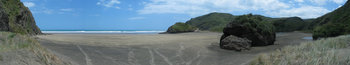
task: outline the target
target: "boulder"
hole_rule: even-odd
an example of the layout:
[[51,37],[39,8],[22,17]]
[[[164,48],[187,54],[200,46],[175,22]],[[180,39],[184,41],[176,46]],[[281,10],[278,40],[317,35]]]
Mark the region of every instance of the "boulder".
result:
[[177,22],[177,23],[168,28],[167,33],[178,33],[189,32],[193,32],[197,30],[197,28],[193,26],[180,22]]
[[[249,15],[245,15],[237,17],[236,20],[231,22],[224,28],[223,33],[224,33],[221,38],[220,40],[222,40],[227,37],[231,35],[233,35],[241,38],[245,38],[252,41],[252,45],[255,46],[259,46],[270,45],[274,44],[275,38],[276,37],[275,30],[273,25],[266,22],[263,22],[261,18],[259,17],[254,16],[250,14]],[[219,43],[222,44],[222,42]]]
[[241,38],[231,35],[227,37],[226,36],[223,40],[222,38],[220,46],[222,49],[234,50],[239,51],[250,50],[251,48],[251,42],[253,42],[245,38]]

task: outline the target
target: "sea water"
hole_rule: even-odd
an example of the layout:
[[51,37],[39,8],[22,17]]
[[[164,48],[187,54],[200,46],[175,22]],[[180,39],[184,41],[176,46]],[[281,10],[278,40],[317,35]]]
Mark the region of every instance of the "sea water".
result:
[[302,39],[308,40],[312,40],[314,38],[312,37],[305,37]]
[[72,33],[81,34],[79,33],[86,34],[91,34],[89,33],[94,34],[156,34],[161,33],[166,31],[154,30],[106,30],[108,31],[104,30],[103,31],[95,30],[45,30],[41,32],[44,33],[63,33],[61,34],[68,33],[66,34]]

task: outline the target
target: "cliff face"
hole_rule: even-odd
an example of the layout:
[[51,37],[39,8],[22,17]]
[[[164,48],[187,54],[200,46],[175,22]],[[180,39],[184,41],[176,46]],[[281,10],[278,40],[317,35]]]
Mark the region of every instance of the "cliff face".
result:
[[22,2],[19,1],[21,0],[1,0],[0,5],[0,31],[7,31],[24,34],[34,35],[41,34],[41,32],[39,28],[38,28],[36,24],[33,16],[32,15],[32,14],[28,8],[24,6]]
[[310,24],[310,28],[313,29],[313,38],[316,39],[320,38],[333,37],[346,34],[350,34],[350,2],[348,1],[347,0],[346,4],[339,8],[334,11],[327,14],[318,18]]

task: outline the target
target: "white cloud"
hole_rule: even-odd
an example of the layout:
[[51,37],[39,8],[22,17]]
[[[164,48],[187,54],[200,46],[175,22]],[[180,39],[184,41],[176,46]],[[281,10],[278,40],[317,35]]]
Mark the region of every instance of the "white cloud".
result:
[[325,14],[329,12],[330,12],[330,11],[322,7],[308,6],[303,6],[299,8],[285,9],[280,10],[276,11],[269,12],[265,13],[271,16],[285,17],[289,17],[298,16],[302,18],[313,18],[324,15]]
[[345,0],[334,0],[332,1],[338,4],[341,4],[347,1]]
[[131,20],[136,20],[145,19],[145,17],[132,17],[127,19]]
[[31,2],[23,2],[23,3],[25,6],[31,8],[29,7],[34,7],[35,5],[35,3]]
[[65,9],[60,9],[60,11],[70,12],[71,11],[75,11],[73,9],[69,8],[63,8]]
[[193,17],[205,14],[212,12],[236,13],[244,14],[251,13],[258,13],[262,14],[266,16],[277,17],[287,17],[296,16],[304,18],[315,18],[330,12],[329,8],[325,8],[322,6],[329,3],[335,3],[340,4],[346,2],[345,0],[292,0],[288,1],[282,0],[151,0],[148,2],[142,2],[143,8],[136,11],[140,14],[185,14],[189,15]]
[[324,5],[330,2],[332,2],[338,4],[343,4],[343,3],[347,1],[345,0],[308,0],[312,3],[314,3],[320,5]]
[[97,5],[101,5],[107,7],[113,7],[119,9],[121,8],[118,6],[117,5],[121,3],[120,1],[116,0],[99,0],[99,2],[97,2]]
[[145,7],[142,9],[137,11],[141,14],[158,14],[167,13],[184,14],[195,15],[199,15],[211,12],[232,12],[236,11],[257,10],[265,10],[263,11],[276,10],[285,8],[289,8],[289,6],[285,3],[281,2],[278,0],[151,0],[151,2],[149,2],[145,3]]
[[42,13],[48,14],[52,14],[53,12],[53,10],[47,9],[48,10],[43,10]]
[[304,2],[304,0],[294,0],[297,2]]
[[325,3],[329,0],[309,0],[310,2],[320,5],[322,5],[327,4]]
[[33,13],[40,14],[52,14],[57,13],[56,10],[50,9],[44,7],[42,8],[34,8],[30,11]]

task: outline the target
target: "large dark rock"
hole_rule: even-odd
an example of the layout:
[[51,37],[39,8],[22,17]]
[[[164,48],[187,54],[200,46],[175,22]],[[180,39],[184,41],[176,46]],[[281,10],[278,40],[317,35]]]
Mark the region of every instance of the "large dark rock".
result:
[[251,48],[251,41],[245,38],[241,38],[231,35],[227,37],[226,37],[223,39],[221,41],[220,47],[224,49],[234,50],[239,51],[250,50]]
[[181,22],[177,22],[177,23],[168,28],[167,33],[177,33],[190,32],[194,32],[197,28],[187,24]]
[[1,0],[0,5],[0,31],[7,31],[24,34],[34,35],[41,34],[41,32],[39,28],[38,28],[36,24],[33,16],[32,15],[32,14],[28,8],[24,6],[22,2],[19,1],[21,0]]
[[[263,22],[261,18],[250,14],[249,15],[245,15],[237,17],[236,20],[235,20],[231,22],[224,28],[223,33],[224,33],[221,38],[220,40],[222,40],[227,37],[231,35],[233,35],[242,38],[246,38],[252,41],[252,45],[255,46],[270,45],[274,44],[275,38],[276,37],[275,30],[273,25],[266,22]],[[221,41],[220,44],[222,44]]]

